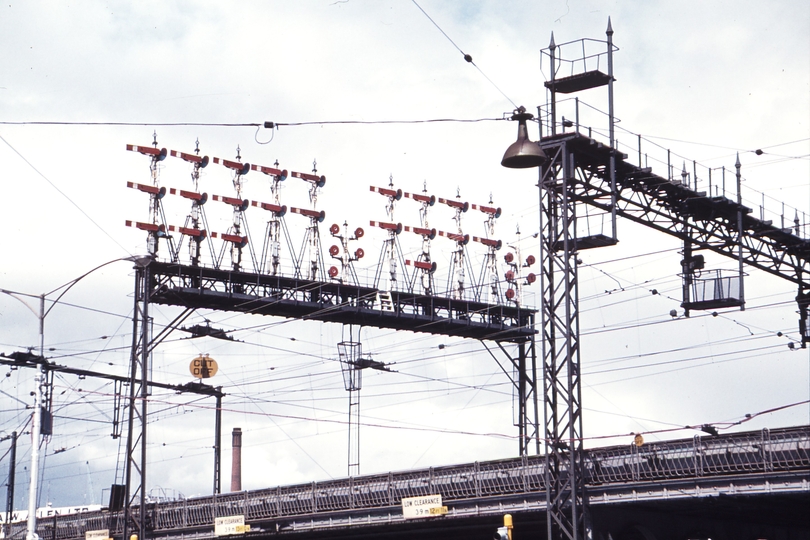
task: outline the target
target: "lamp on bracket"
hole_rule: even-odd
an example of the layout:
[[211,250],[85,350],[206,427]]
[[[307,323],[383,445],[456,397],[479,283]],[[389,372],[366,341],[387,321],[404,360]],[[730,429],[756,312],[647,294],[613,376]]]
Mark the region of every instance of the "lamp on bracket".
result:
[[537,167],[543,164],[547,160],[547,156],[538,143],[529,140],[527,129],[527,120],[534,118],[531,113],[527,113],[525,107],[521,106],[514,111],[511,120],[519,121],[517,140],[508,147],[500,164],[507,168],[521,169]]

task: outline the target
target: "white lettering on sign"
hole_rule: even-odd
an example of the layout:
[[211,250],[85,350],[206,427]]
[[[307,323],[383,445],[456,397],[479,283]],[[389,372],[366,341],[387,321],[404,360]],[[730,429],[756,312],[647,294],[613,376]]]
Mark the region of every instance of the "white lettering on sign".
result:
[[215,518],[214,531],[215,536],[223,536],[241,534],[243,534],[250,531],[250,525],[246,525],[244,515],[240,515],[236,516],[228,516]]
[[428,495],[426,496],[403,498],[402,503],[403,519],[431,517],[447,514],[447,507],[442,505],[441,495]]

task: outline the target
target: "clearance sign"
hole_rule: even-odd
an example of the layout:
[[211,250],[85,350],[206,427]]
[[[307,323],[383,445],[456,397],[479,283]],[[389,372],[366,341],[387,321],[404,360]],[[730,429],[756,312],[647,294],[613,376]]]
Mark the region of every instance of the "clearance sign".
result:
[[433,517],[447,514],[447,507],[442,505],[441,494],[404,498],[401,500],[403,516],[406,519]]

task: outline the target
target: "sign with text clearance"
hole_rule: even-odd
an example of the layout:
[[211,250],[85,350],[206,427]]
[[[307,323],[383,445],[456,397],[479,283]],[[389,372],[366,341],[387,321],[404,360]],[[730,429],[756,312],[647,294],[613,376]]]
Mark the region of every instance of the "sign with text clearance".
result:
[[250,531],[250,525],[246,525],[244,515],[239,515],[235,516],[227,516],[215,518],[214,531],[215,536],[225,536],[230,535],[243,534]]
[[403,517],[406,519],[432,517],[443,515],[447,513],[447,507],[442,505],[442,500],[440,494],[415,497],[402,498],[402,507]]
[[104,529],[102,530],[89,530],[85,532],[85,540],[107,540],[110,538],[109,529]]

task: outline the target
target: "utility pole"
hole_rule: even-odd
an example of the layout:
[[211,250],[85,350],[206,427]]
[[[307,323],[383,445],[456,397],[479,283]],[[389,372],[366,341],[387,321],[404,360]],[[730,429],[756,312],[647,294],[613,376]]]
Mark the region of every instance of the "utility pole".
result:
[[44,359],[44,330],[45,308],[45,296],[43,293],[40,297],[39,331],[40,337],[40,360],[37,366],[37,373],[35,377],[35,400],[32,424],[32,441],[28,512],[26,540],[39,540],[36,531],[36,524],[37,496],[39,465],[39,452],[42,423],[43,391],[46,379],[42,363]]
[[[14,508],[14,495],[15,481],[16,459],[17,431],[13,431],[11,437],[10,457],[9,474],[9,478],[7,488],[6,517],[5,523],[6,527],[9,527],[11,522],[11,518]],[[10,527],[6,533],[6,537],[10,537]]]

